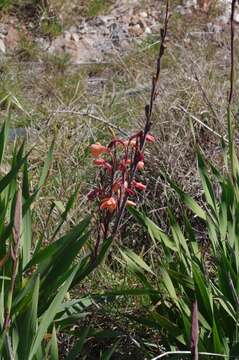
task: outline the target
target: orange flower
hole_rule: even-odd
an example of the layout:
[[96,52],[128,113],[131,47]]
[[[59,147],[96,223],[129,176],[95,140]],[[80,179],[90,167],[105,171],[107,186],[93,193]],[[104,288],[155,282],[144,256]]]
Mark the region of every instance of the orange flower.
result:
[[155,141],[155,139],[153,135],[149,134],[147,134],[145,138],[147,142],[148,141],[150,143],[154,143]]
[[94,164],[98,166],[102,166],[105,165],[105,160],[101,158],[97,159],[96,158],[93,162]]
[[137,164],[137,170],[140,170],[144,168],[144,162],[143,161],[139,161]]
[[126,205],[129,206],[136,206],[136,203],[130,200],[127,200]]
[[106,198],[102,200],[100,207],[100,209],[105,209],[109,211],[111,213],[113,213],[117,206],[117,201],[112,197],[108,198]]
[[133,186],[137,189],[141,190],[145,190],[146,189],[146,185],[142,184],[144,183],[134,181],[133,184]]
[[106,153],[108,152],[108,148],[104,146],[103,146],[99,143],[95,143],[97,144],[92,144],[90,148],[91,148],[91,152],[92,156],[97,157],[101,155],[102,153]]

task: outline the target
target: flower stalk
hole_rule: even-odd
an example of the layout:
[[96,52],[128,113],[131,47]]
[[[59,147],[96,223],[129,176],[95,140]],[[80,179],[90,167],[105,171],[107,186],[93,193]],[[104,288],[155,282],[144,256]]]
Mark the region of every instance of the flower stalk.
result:
[[158,94],[158,85],[160,76],[162,60],[166,47],[166,40],[168,28],[169,14],[169,0],[166,0],[166,9],[163,29],[161,29],[161,41],[156,64],[156,71],[152,78],[152,84],[149,103],[145,107],[145,124],[143,129],[126,139],[114,138],[107,147],[98,143],[91,145],[91,153],[94,158],[93,164],[99,169],[97,186],[89,192],[88,197],[90,201],[96,201],[98,209],[96,213],[98,218],[97,221],[97,235],[94,250],[94,258],[96,258],[100,244],[109,236],[115,237],[123,218],[125,210],[127,206],[136,206],[136,203],[131,198],[136,195],[137,191],[145,191],[146,185],[141,182],[136,180],[137,175],[144,167],[144,148],[146,143],[151,144],[155,142],[155,138],[150,132],[152,125],[152,117],[154,104]]

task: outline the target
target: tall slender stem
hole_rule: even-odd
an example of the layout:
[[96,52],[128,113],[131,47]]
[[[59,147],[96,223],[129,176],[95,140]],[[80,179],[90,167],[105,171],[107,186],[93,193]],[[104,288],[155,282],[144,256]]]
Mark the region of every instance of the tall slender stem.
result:
[[233,97],[234,85],[234,32],[235,24],[234,20],[236,5],[236,1],[238,0],[232,0],[231,7],[231,15],[230,19],[231,35],[230,42],[231,50],[230,54],[231,60],[230,82],[230,88],[228,102],[228,107],[230,108],[232,101]]
[[[166,48],[165,44],[168,30],[169,12],[169,0],[166,0],[166,8],[165,13],[164,26],[161,30],[161,41],[158,55],[156,63],[156,71],[152,78],[152,84],[149,103],[145,107],[145,117],[146,117],[144,130],[143,132],[143,136],[141,137],[139,151],[142,152],[145,144],[146,136],[149,132],[151,128],[152,124],[152,114],[154,105],[157,95],[157,86],[159,82],[161,69],[162,59]],[[128,194],[126,193],[123,199],[119,210],[117,216],[114,227],[112,233],[113,237],[117,232],[122,219],[128,198]],[[134,158],[133,165],[132,163],[131,171],[130,182],[134,179],[137,166],[138,159],[138,155],[136,151]]]

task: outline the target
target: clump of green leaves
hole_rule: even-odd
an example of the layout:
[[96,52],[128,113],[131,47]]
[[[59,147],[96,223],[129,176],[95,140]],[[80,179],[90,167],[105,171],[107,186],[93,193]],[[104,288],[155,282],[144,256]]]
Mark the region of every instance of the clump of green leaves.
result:
[[[162,255],[155,266],[159,271],[158,273],[151,270],[145,262],[132,252],[122,252],[127,268],[137,276],[144,288],[153,291],[151,296],[149,290],[150,308],[147,316],[133,318],[138,322],[159,330],[167,348],[186,350],[190,349],[191,308],[194,297],[197,301],[199,324],[200,330],[198,348],[202,353],[206,351],[233,356],[238,355],[239,347],[238,329],[239,323],[239,244],[238,240],[239,218],[239,164],[236,154],[232,131],[230,107],[228,111],[229,144],[223,143],[223,150],[226,155],[225,159],[227,170],[225,175],[218,171],[211,163],[206,161],[201,150],[197,152],[198,165],[205,201],[204,206],[199,205],[196,201],[182,190],[170,178],[164,177],[170,185],[189,209],[201,222],[201,227],[205,230],[206,253],[204,247],[199,245],[197,232],[192,224],[186,212],[181,225],[177,222],[172,210],[168,209],[168,216],[170,224],[170,235],[163,231],[144,214],[134,209],[130,209],[131,212],[147,231],[155,244],[160,244]],[[150,273],[155,278],[153,282]],[[153,284],[159,284],[157,288]]]
[[40,24],[40,31],[41,31],[43,35],[53,37],[53,38],[56,37],[61,34],[63,29],[61,24],[57,17],[53,16],[52,18],[47,18],[43,20]]
[[[51,239],[46,239],[44,230],[38,239],[34,239],[32,228],[32,208],[46,180],[51,164],[53,153],[53,143],[50,148],[41,171],[41,175],[38,183],[33,191],[30,187],[28,157],[29,153],[25,154],[24,145],[14,147],[10,170],[0,180],[0,338],[0,359],[38,359],[59,359],[57,335],[59,331],[68,332],[78,318],[86,316],[86,308],[92,305],[90,297],[71,299],[68,292],[94,270],[104,258],[106,252],[111,243],[111,240],[106,241],[99,252],[99,256],[93,263],[90,248],[86,245],[89,238],[89,217],[77,224],[67,233],[59,235],[76,198],[77,190],[70,198],[56,226]],[[9,120],[3,124],[0,134],[0,167],[4,166],[6,161],[5,152],[8,138]],[[70,360],[75,352],[80,353],[88,333],[80,330],[75,336],[77,340],[75,346],[69,356]],[[48,219],[50,217],[55,205],[49,209]],[[48,245],[44,245],[47,241]]]

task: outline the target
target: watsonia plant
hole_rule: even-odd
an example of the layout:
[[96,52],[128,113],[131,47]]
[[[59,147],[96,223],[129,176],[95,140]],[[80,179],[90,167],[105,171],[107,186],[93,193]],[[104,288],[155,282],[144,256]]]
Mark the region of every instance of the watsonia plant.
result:
[[98,248],[102,244],[109,238],[112,242],[118,232],[127,206],[131,207],[137,204],[132,200],[135,195],[137,190],[142,191],[147,187],[142,183],[136,180],[138,174],[144,167],[144,150],[146,143],[152,143],[156,140],[150,133],[152,122],[152,115],[155,100],[158,94],[158,86],[160,75],[162,59],[166,48],[166,41],[169,17],[169,1],[166,1],[166,8],[164,26],[161,30],[161,42],[156,64],[156,71],[152,78],[152,85],[149,103],[145,107],[145,121],[143,129],[125,139],[115,137],[106,147],[98,143],[91,145],[91,155],[95,158],[94,163],[99,169],[94,188],[88,193],[88,199],[96,203],[95,219],[96,225],[96,239],[94,245],[94,257],[97,258]]
[[97,210],[96,210],[97,232],[94,248],[94,255],[97,259],[99,245],[106,240],[109,236],[113,239],[116,234],[122,218],[126,206],[135,206],[136,204],[132,200],[138,190],[142,191],[146,188],[145,184],[135,180],[135,177],[139,171],[143,169],[144,165],[144,157],[143,148],[145,142],[154,142],[154,137],[147,132],[141,131],[133,135],[127,140],[116,138],[106,147],[98,143],[91,145],[91,152],[93,157],[95,157],[94,164],[100,168],[97,184],[95,185],[94,189],[89,192],[88,197],[90,201],[96,201]]
[[[33,238],[32,227],[32,206],[46,180],[53,154],[53,143],[50,148],[45,162],[42,168],[39,181],[34,190],[30,189],[28,159],[29,153],[25,154],[24,145],[14,147],[10,171],[0,179],[0,360],[28,360],[59,359],[57,335],[59,331],[67,332],[75,325],[79,318],[86,314],[86,310],[92,303],[89,297],[68,300],[67,292],[91,273],[102,260],[111,242],[105,242],[103,247],[99,248],[97,256],[93,264],[91,252],[87,252],[87,241],[89,237],[89,220],[87,217],[65,234],[59,237],[61,228],[76,198],[76,193],[71,196],[53,234],[54,241],[48,241],[48,245],[41,245],[50,239],[44,239],[44,231],[37,241]],[[95,335],[90,328],[86,331],[76,331],[74,336],[79,338],[67,359],[74,359],[75,354],[79,354],[87,337]],[[0,168],[7,164],[4,155],[8,138],[9,119],[3,124],[0,134]],[[48,212],[50,217],[52,209]],[[80,251],[85,247],[84,252]]]

